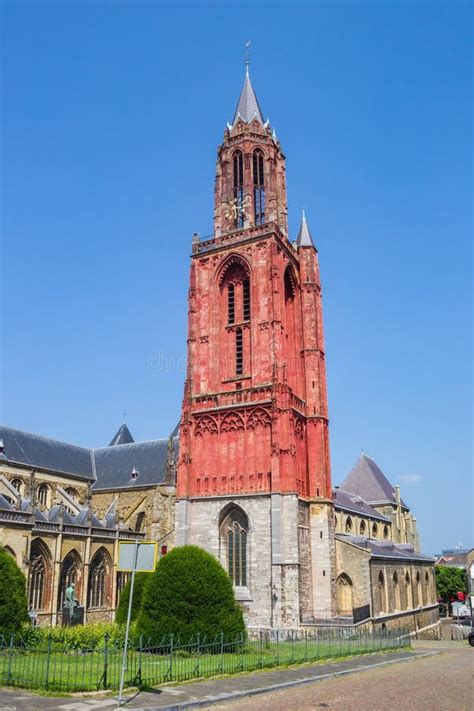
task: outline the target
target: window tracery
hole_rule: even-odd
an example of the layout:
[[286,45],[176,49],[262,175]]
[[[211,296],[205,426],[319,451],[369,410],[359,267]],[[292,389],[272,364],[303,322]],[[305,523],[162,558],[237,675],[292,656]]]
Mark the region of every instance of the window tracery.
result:
[[242,151],[239,150],[234,153],[233,160],[233,190],[235,210],[234,226],[236,229],[244,227],[244,190],[243,167],[243,156]]
[[195,425],[194,432],[196,436],[202,436],[204,432],[208,432],[214,434],[218,432],[217,422],[209,415],[204,415],[198,418]]
[[48,601],[48,596],[50,585],[50,575],[51,575],[49,558],[46,546],[38,540],[34,540],[31,545],[30,558],[29,585],[28,597],[30,610],[41,610],[46,608]]
[[80,558],[76,552],[71,551],[65,558],[62,564],[61,569],[58,596],[58,610],[62,610],[64,604],[66,589],[72,584],[74,584],[76,598],[78,594],[77,586],[81,564]]
[[248,519],[244,512],[239,508],[233,507],[224,517],[221,524],[221,537],[227,560],[227,571],[234,585],[243,587],[247,586],[247,555],[248,533]]
[[106,585],[109,572],[109,568],[104,551],[99,551],[94,557],[90,565],[89,572],[88,597],[88,607],[93,608],[98,608],[106,606]]
[[244,430],[244,423],[242,417],[236,413],[230,412],[225,415],[221,423],[220,430],[222,432],[227,432],[240,430]]
[[254,429],[259,426],[267,427],[271,425],[271,416],[267,411],[262,408],[257,408],[252,411],[248,417],[247,422],[247,429]]
[[254,197],[254,213],[255,225],[261,225],[265,223],[265,192],[264,161],[263,153],[260,149],[256,149],[253,154],[253,175]]

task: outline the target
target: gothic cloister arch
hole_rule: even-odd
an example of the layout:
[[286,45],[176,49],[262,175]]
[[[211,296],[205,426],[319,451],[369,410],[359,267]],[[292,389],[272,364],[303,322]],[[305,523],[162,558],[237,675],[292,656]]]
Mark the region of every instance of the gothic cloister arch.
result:
[[341,573],[336,580],[336,596],[337,614],[341,616],[352,616],[353,612],[353,584],[351,578],[345,573]]

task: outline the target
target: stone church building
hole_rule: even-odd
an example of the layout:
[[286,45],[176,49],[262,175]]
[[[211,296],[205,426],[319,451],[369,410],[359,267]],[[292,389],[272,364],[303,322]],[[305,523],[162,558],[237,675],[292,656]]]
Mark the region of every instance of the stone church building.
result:
[[322,301],[318,254],[304,214],[295,242],[288,233],[285,158],[276,134],[260,108],[247,72],[232,124],[228,124],[217,155],[213,238],[193,237],[189,291],[187,372],[179,427],[165,439],[135,443],[125,423],[107,448],[89,450],[9,428],[1,428],[0,485],[0,544],[10,551],[28,576],[30,605],[45,622],[57,622],[66,583],[73,579],[89,620],[112,617],[125,578],[114,570],[118,540],[142,536],[159,541],[162,555],[173,545],[196,544],[213,553],[227,570],[249,626],[291,628],[304,625],[333,624],[416,627],[421,633],[437,635],[438,621],[433,559],[420,553],[416,521],[399,494],[372,459],[362,454],[342,484],[334,489],[331,482]]

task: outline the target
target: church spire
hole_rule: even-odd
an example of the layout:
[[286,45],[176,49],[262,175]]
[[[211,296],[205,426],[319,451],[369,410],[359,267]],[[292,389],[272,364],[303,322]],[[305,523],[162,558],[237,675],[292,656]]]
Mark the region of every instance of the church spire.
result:
[[314,243],[309,229],[307,223],[305,214],[305,210],[303,208],[302,214],[302,218],[301,223],[296,242],[297,242],[297,247],[314,247]]
[[245,122],[248,123],[255,118],[263,125],[264,123],[263,114],[251,82],[249,72],[249,64],[247,59],[246,64],[246,73],[243,87],[233,119],[232,125],[235,125],[239,117]]

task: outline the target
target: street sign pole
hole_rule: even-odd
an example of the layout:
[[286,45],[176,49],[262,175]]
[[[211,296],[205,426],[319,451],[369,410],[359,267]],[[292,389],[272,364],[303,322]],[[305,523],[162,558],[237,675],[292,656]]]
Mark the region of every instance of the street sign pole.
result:
[[134,589],[135,575],[137,567],[139,543],[136,539],[134,549],[133,564],[131,577],[130,592],[128,610],[126,628],[124,646],[122,664],[120,683],[118,701],[119,706],[121,706],[124,700],[123,694],[124,678],[127,667],[127,661],[128,645],[131,616]]

